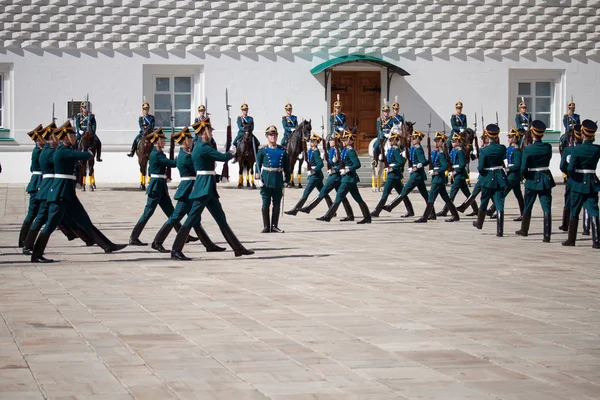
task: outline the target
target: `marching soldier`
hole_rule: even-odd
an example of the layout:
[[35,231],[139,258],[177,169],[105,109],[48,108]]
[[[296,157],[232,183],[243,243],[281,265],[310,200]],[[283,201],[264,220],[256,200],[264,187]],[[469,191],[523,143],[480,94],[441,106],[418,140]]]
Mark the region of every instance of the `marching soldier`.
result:
[[571,136],[573,132],[573,127],[578,124],[581,124],[580,119],[580,115],[575,113],[575,104],[572,100],[568,105],[568,112],[563,117],[563,125],[565,129],[565,133],[560,139],[560,143],[561,149],[568,147]]
[[284,133],[281,143],[281,147],[282,146],[287,148],[287,143],[290,136],[294,130],[298,128],[298,121],[296,116],[292,114],[292,105],[289,103],[285,105],[285,110],[286,114],[282,118],[282,122]]
[[393,119],[389,117],[390,108],[384,101],[384,105],[382,106],[382,110],[383,116],[377,119],[376,127],[377,131],[377,139],[373,147],[373,156],[372,165],[376,166],[379,160],[383,160],[383,153],[384,149],[380,149],[380,143],[385,144],[392,128],[394,124]]
[[[451,141],[453,147],[449,153],[450,162],[453,168],[450,175],[453,179],[450,191],[450,200],[453,202],[457,195],[460,189],[467,199],[471,194],[470,190],[467,183],[468,172],[467,171],[467,157],[462,145],[464,139],[461,133],[455,133]],[[437,215],[445,217],[448,212],[448,207],[445,206]],[[478,212],[477,204],[473,202],[472,206],[475,216]],[[431,198],[431,192],[429,197]]]
[[77,114],[76,121],[77,141],[79,141],[85,132],[87,132],[89,126],[92,136],[97,149],[96,158],[97,162],[102,162],[101,156],[101,152],[102,144],[96,132],[97,127],[95,114],[93,114],[87,110],[87,102],[83,101],[80,105],[80,113]]
[[140,129],[138,134],[134,140],[131,149],[129,154],[128,152],[128,157],[133,157],[136,151],[144,131],[149,128],[150,132],[155,132],[155,117],[149,113],[150,105],[148,102],[144,102],[142,106],[142,115],[138,119],[138,124]]
[[568,174],[572,181],[571,187],[572,197],[571,212],[568,233],[568,239],[561,245],[568,246],[574,246],[577,234],[579,214],[582,208],[586,208],[590,216],[592,236],[592,247],[596,249],[600,248],[600,233],[598,199],[598,193],[600,190],[600,182],[596,174],[597,165],[600,158],[600,146],[593,144],[597,127],[596,123],[590,120],[584,120],[581,125],[581,132],[583,135],[583,143],[579,146],[572,148],[570,152],[570,159],[568,163]]
[[[340,164],[336,154],[337,141],[342,139],[339,132],[334,132],[334,134],[330,135],[329,143],[328,158],[330,160],[331,168],[327,171],[328,177],[324,185],[320,190],[318,197],[314,199],[305,207],[299,208],[298,211],[305,213],[310,213],[324,198],[326,202],[329,210],[333,203],[328,194],[333,190],[338,191],[341,184],[342,178],[340,171]],[[340,221],[344,222],[349,221],[354,221],[354,215],[350,204],[347,198],[343,198],[342,203],[347,216]]]
[[[568,146],[563,151],[560,163],[560,169],[566,177],[565,185],[564,200],[565,201],[563,211],[562,220],[562,224],[558,229],[562,231],[568,231],[569,227],[569,223],[572,205],[572,193],[571,189],[572,185],[572,179],[569,177],[568,172],[569,160],[571,160],[571,152],[574,148],[574,146]],[[573,127],[574,143],[575,147],[581,145],[583,141],[583,136],[581,132],[581,125],[578,124]],[[589,235],[589,216],[584,208],[583,235]]]
[[539,196],[544,218],[543,231],[543,242],[550,242],[551,236],[551,215],[552,189],[556,184],[549,169],[550,161],[552,157],[552,146],[547,143],[543,143],[542,140],[547,126],[541,121],[535,119],[531,124],[531,131],[535,140],[532,145],[525,147],[523,154],[521,169],[522,176],[525,180],[525,194],[524,198],[525,204],[520,230],[516,232],[517,235],[524,236],[528,236],[531,218],[531,212],[536,199]]
[[339,132],[341,136],[346,129],[347,125],[346,120],[346,116],[341,111],[342,105],[339,94],[337,96],[337,100],[334,104],[334,112],[330,116],[330,136],[335,132]]
[[[176,160],[177,168],[179,172],[181,181],[174,196],[177,201],[174,211],[157,233],[151,245],[152,248],[162,253],[166,253],[171,252],[163,247],[164,242],[172,229],[177,225],[180,225],[180,222],[191,209],[192,202],[189,198],[192,191],[197,176],[192,157],[192,149],[194,146],[192,135],[187,126],[182,131],[171,134],[171,138],[181,146],[179,154]],[[225,251],[225,249],[216,245],[210,238],[199,222],[193,228],[201,242],[205,247],[207,252],[218,252]],[[201,121],[194,123],[193,128],[198,130],[211,121],[208,117]],[[201,134],[197,136],[201,138]]]
[[399,126],[403,125],[404,121],[403,117],[399,114],[399,109],[398,96],[395,96],[395,100],[393,104],[392,105],[392,119],[393,125],[397,125]]
[[[283,192],[284,184],[291,179],[288,156],[286,149],[276,143],[278,132],[276,126],[272,125],[265,130],[265,134],[269,144],[260,147],[257,154],[255,178],[258,180],[262,198],[262,215],[264,228],[261,233],[285,233],[278,226],[281,201],[283,196]],[[270,220],[270,210],[271,202],[273,206],[272,213]]]
[[[414,222],[419,223],[426,223],[433,210],[435,201],[438,195],[438,193],[445,203],[447,209],[451,212],[452,218],[446,220],[446,222],[455,222],[460,220],[458,213],[446,190],[447,179],[446,172],[448,169],[448,161],[446,153],[442,151],[444,144],[447,139],[446,135],[438,131],[434,137],[434,141],[437,151],[437,155],[435,161],[434,168],[428,172],[432,177],[431,187],[428,196],[427,206],[422,216]],[[452,141],[455,141],[457,136],[455,135]]]
[[356,171],[361,167],[360,161],[353,147],[353,144],[356,136],[354,132],[345,131],[341,140],[346,144],[340,155],[341,159],[340,167],[342,165],[346,168],[340,169],[340,173],[343,177],[334,202],[325,215],[316,220],[329,222],[333,218],[343,199],[350,193],[359,206],[364,218],[356,223],[359,224],[371,223],[371,216],[367,205],[361,197],[357,184],[359,179]]
[[[426,158],[421,144],[424,134],[418,130],[414,130],[412,137],[412,145],[409,152],[410,161],[412,166],[411,172],[408,181],[398,196],[389,204],[383,207],[383,210],[390,212],[398,205],[407,198],[408,194],[411,193],[416,187],[426,203],[428,200],[428,194],[425,182],[427,178],[424,168],[426,166],[431,162]],[[435,211],[432,209],[429,219],[436,219]],[[407,210],[414,215],[411,204],[411,209]],[[437,134],[441,134],[439,131]]]
[[381,198],[375,209],[371,214],[372,217],[379,217],[381,211],[393,189],[399,194],[401,193],[404,186],[403,183],[403,174],[404,166],[406,161],[402,155],[399,145],[401,138],[399,133],[393,132],[389,138],[390,148],[387,150],[386,157],[388,164],[387,178],[385,182]]
[[[308,176],[308,181],[301,198],[295,206],[290,210],[284,213],[288,215],[296,215],[300,208],[304,205],[310,194],[315,188],[319,191],[324,187],[323,180],[324,176],[322,170],[324,164],[319,151],[318,146],[322,139],[319,135],[312,133],[310,140],[310,148],[307,152],[307,162],[310,167],[307,172]],[[328,204],[330,204],[330,198]]]
[[497,237],[503,237],[504,217],[504,209],[505,189],[507,185],[506,177],[504,169],[504,161],[507,149],[504,145],[499,144],[499,138],[500,128],[494,124],[490,124],[485,127],[484,138],[486,145],[480,152],[478,166],[479,175],[478,182],[481,181],[481,200],[477,220],[473,222],[473,226],[478,229],[482,229],[489,201],[492,199],[497,209]]
[[39,159],[40,154],[44,145],[44,141],[38,135],[43,131],[43,127],[40,123],[38,126],[28,133],[28,135],[35,143],[34,149],[32,150],[31,157],[30,172],[32,174],[28,185],[25,190],[29,194],[28,209],[27,213],[21,227],[18,243],[19,248],[23,247],[28,233],[32,223],[37,215],[39,208],[39,202],[36,202],[36,196],[42,181],[42,174]]
[[524,102],[520,102],[519,105],[520,113],[517,114],[515,118],[515,125],[517,129],[521,136],[524,136],[527,131],[529,130],[529,126],[532,120],[531,118],[531,114],[527,112],[527,106]]
[[456,113],[452,115],[450,121],[452,130],[448,138],[447,143],[448,148],[451,148],[452,145],[451,142],[454,134],[462,134],[467,127],[468,127],[467,122],[467,116],[464,114],[462,114],[463,107],[463,103],[459,101],[455,105]]
[[196,179],[191,193],[188,198],[192,203],[188,216],[173,242],[171,253],[171,258],[186,261],[191,259],[184,255],[182,251],[192,228],[197,227],[200,223],[202,213],[206,207],[217,223],[224,237],[233,250],[236,257],[254,254],[254,251],[246,249],[237,238],[228,224],[217,193],[215,166],[216,161],[227,162],[237,150],[233,145],[228,153],[220,153],[211,145],[213,128],[209,121],[201,121],[195,129],[201,136],[201,142],[195,145],[192,154],[192,158],[196,172]]

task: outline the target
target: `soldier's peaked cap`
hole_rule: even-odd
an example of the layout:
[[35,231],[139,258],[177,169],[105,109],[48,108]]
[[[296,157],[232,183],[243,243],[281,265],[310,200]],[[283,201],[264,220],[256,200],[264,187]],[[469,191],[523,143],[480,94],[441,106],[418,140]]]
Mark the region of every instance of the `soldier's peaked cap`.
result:
[[57,139],[61,139],[68,133],[75,133],[75,131],[71,124],[70,120],[69,120],[59,127],[53,130],[52,134],[56,136]]
[[52,132],[56,129],[56,125],[55,122],[51,122],[48,126],[44,127],[42,131],[39,134],[42,138],[47,139]]
[[598,128],[596,123],[588,119],[586,119],[581,123],[582,129],[581,128],[582,133],[586,136],[591,137],[595,136],[595,134]]
[[38,126],[31,131],[27,133],[30,138],[35,141],[43,129],[43,127],[40,123]]
[[187,137],[191,137],[192,135],[190,131],[189,132],[189,127],[184,127],[181,131],[173,133],[171,136],[171,140],[172,138],[176,143],[180,143]]
[[165,135],[162,129],[163,128],[159,128],[156,130],[148,136],[148,138],[151,143],[155,143],[158,139],[162,137],[163,139],[165,136]]
[[485,134],[490,137],[493,138],[497,137],[498,136],[500,132],[500,128],[495,124],[490,124],[486,126],[485,130]]
[[539,120],[534,120],[531,124],[531,130],[534,135],[539,136],[543,136],[547,128],[544,122]]

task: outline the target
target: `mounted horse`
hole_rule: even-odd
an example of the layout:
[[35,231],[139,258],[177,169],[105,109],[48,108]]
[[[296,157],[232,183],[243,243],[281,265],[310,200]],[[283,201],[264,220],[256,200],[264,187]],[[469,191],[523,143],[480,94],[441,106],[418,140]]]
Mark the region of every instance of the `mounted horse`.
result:
[[79,166],[77,174],[77,182],[83,191],[86,191],[86,180],[90,191],[94,191],[96,188],[94,174],[94,168],[97,151],[95,138],[95,134],[88,124],[88,128],[79,141],[78,148],[82,151],[91,152],[93,156],[90,160],[79,161]]
[[145,126],[140,139],[137,146],[136,151],[140,172],[140,190],[146,190],[146,184],[149,180],[147,176],[148,160],[153,147],[153,145],[148,139],[148,135],[152,134],[152,126],[150,125]]
[[260,144],[253,134],[252,124],[243,123],[244,133],[238,145],[236,154],[237,156],[239,169],[238,188],[244,188],[244,171],[246,174],[246,187],[252,187],[252,189],[256,189],[254,178],[254,172],[253,170],[256,159],[256,155],[257,149]]
[[[372,189],[373,192],[378,192],[383,190],[383,182],[385,182],[386,178],[385,166],[383,162],[372,162],[371,165]],[[374,146],[378,139],[376,136],[375,138],[371,140],[369,144],[368,151],[369,157],[373,160],[375,160],[375,156]],[[402,134],[402,125],[394,125],[390,132],[390,133],[398,133]],[[384,146],[381,150],[382,157],[386,157],[387,151],[389,147],[386,139]]]
[[[299,157],[303,154],[303,148],[302,143],[306,142],[310,139],[311,131],[312,131],[311,120],[302,120],[297,129],[293,131],[287,142],[287,150],[289,162],[289,169],[292,173],[294,165],[298,162],[298,188],[302,188],[301,181],[302,164],[305,160]],[[286,187],[294,187],[293,176]]]

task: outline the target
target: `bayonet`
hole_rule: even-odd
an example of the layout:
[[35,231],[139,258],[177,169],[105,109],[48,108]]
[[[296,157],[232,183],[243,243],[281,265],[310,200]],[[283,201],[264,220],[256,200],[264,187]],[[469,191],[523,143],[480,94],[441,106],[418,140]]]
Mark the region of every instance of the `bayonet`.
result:
[[52,122],[56,121],[57,118],[55,118],[55,104],[53,101],[52,110]]

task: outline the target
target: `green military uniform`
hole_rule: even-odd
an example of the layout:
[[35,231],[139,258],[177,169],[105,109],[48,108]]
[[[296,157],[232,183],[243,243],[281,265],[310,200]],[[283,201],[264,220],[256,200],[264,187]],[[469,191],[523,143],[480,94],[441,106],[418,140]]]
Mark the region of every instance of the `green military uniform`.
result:
[[570,155],[570,159],[568,163],[568,174],[572,182],[571,184],[572,198],[568,240],[563,245],[571,246],[575,244],[579,214],[583,206],[588,211],[591,222],[592,238],[593,248],[600,248],[600,237],[598,199],[598,192],[600,192],[600,181],[596,173],[597,164],[600,159],[600,146],[592,144],[597,130],[597,124],[590,120],[584,120],[581,125],[581,131],[584,137],[583,143],[579,146],[571,148]]
[[[90,130],[92,138],[96,146],[96,158],[98,162],[102,162],[101,155],[102,148],[102,144],[96,132],[97,127],[97,123],[95,115],[87,111],[88,103],[89,102],[85,101],[81,103],[82,112],[77,114],[75,124],[76,122],[76,128],[77,140],[78,142],[88,129]],[[88,149],[83,149],[86,151]]]
[[[522,160],[522,152],[519,146],[519,142],[516,143],[508,147],[506,152],[507,170],[507,182],[508,184],[505,191],[505,197],[512,191],[518,203],[520,214],[518,218],[514,219],[514,221],[521,221],[524,210],[524,200],[521,188],[522,178],[521,168]],[[509,134],[509,136],[520,136],[520,132],[513,129]]]
[[[564,148],[561,156],[560,169],[566,177],[565,183],[564,204],[562,219],[562,225],[558,228],[563,231],[568,231],[569,227],[569,223],[572,205],[572,180],[568,173],[569,160],[571,159],[571,152],[574,147],[569,146]],[[573,132],[575,139],[575,146],[581,145],[582,140],[581,125],[578,124],[573,127]],[[584,210],[584,230],[583,234],[589,235],[589,216],[586,210]]]
[[[403,174],[404,166],[406,161],[401,152],[399,146],[397,144],[390,146],[385,155],[388,164],[387,175],[382,194],[379,202],[374,210],[371,214],[372,217],[378,217],[390,194],[394,189],[399,195],[404,187],[403,182]],[[399,141],[400,135],[393,133],[390,138],[390,140]]]
[[549,169],[550,161],[552,157],[552,145],[542,142],[542,138],[545,132],[546,128],[545,124],[541,121],[536,120],[531,123],[531,131],[535,139],[534,143],[524,149],[521,170],[522,175],[525,180],[525,194],[524,198],[525,204],[521,229],[515,233],[522,236],[527,236],[528,234],[531,217],[531,212],[536,199],[539,196],[544,216],[543,241],[550,242],[551,234],[551,216],[552,188],[556,185]]
[[39,204],[36,200],[36,196],[42,181],[42,174],[39,162],[39,157],[42,149],[38,143],[38,135],[43,129],[41,124],[29,133],[28,134],[35,144],[31,154],[31,162],[30,167],[31,177],[29,183],[26,188],[26,193],[29,193],[28,209],[21,228],[18,243],[18,247],[23,247],[30,228],[39,210]]

